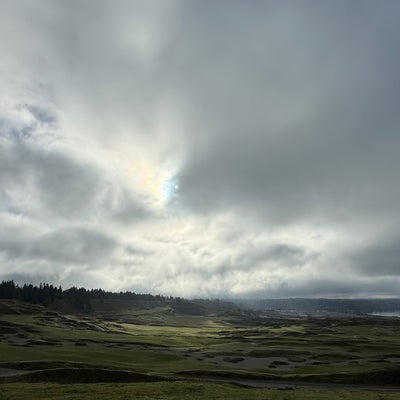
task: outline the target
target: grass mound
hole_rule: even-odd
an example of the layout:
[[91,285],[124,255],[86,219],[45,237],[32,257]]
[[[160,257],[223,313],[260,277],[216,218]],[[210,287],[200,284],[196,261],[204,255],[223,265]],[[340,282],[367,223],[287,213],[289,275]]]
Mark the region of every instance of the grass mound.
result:
[[129,371],[123,371],[92,368],[91,369],[71,368],[60,368],[55,369],[35,371],[28,374],[15,377],[4,378],[2,382],[23,382],[32,383],[47,382],[67,384],[84,383],[111,383],[150,382],[164,381],[166,378],[144,374],[137,373]]
[[259,373],[253,372],[237,371],[227,370],[217,370],[219,371],[211,370],[190,370],[184,371],[177,372],[177,375],[188,377],[197,378],[206,378],[219,379],[217,378],[226,379],[234,379],[241,380],[239,379],[264,380],[279,380],[283,378],[279,375]]
[[[354,381],[357,383],[386,384],[393,385],[400,385],[400,366],[394,366],[396,367],[387,368],[364,373],[354,374]],[[351,375],[347,374],[347,375],[351,380]]]
[[178,375],[196,378],[228,379],[247,380],[247,379],[254,380],[295,381],[346,384],[361,384],[384,385],[400,385],[400,366],[388,368],[366,372],[352,373],[346,372],[342,373],[310,374],[294,374],[280,375],[259,373],[235,371],[227,371],[223,370],[217,371],[206,371],[202,370],[182,371]]
[[297,381],[318,382],[328,383],[347,384],[361,384],[384,385],[400,385],[400,366],[394,366],[396,367],[391,367],[364,372],[350,372],[334,373],[314,374],[294,375],[296,374],[287,375],[283,378]]
[[15,314],[20,315],[29,315],[42,313],[46,310],[43,306],[35,304],[27,303],[17,300],[3,300],[3,298],[0,302],[0,315],[11,315]]

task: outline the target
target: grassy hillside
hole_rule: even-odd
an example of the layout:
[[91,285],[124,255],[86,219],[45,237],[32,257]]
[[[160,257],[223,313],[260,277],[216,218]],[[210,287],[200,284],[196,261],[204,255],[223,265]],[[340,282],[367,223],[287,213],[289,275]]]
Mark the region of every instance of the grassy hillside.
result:
[[[236,398],[316,398],[310,390],[301,389],[301,397],[293,397],[288,391],[281,397],[282,391],[247,389],[208,383],[175,382],[186,378],[252,379],[294,380],[365,384],[400,385],[400,321],[396,319],[374,318],[305,318],[301,319],[267,318],[224,307],[199,315],[190,315],[178,312],[165,305],[139,308],[127,302],[108,300],[95,306],[91,314],[72,315],[16,300],[1,300],[0,305],[0,368],[11,368],[24,371],[38,371],[33,374],[0,378],[2,398],[12,399],[32,391],[32,399],[47,389],[45,399],[62,393],[63,398],[81,398],[97,391],[107,393],[107,382],[137,382],[127,385],[119,385],[112,398],[128,398],[133,392],[137,398],[150,398],[164,392],[169,394],[166,398],[184,398],[199,391],[199,398],[224,398],[233,390]],[[375,399],[372,394],[357,392],[357,398]],[[172,387],[180,388],[183,397],[178,397]],[[81,385],[63,386],[60,383],[79,383]],[[327,390],[322,398],[331,399]],[[73,387],[81,394],[74,397]],[[147,380],[158,381],[150,385]],[[386,398],[396,398],[385,393]],[[213,392],[214,397],[206,397]]]

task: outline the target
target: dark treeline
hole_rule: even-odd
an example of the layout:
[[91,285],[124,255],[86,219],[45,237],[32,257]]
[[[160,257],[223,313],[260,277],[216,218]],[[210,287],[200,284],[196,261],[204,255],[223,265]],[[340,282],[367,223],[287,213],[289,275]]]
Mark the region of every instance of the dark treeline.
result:
[[31,284],[25,284],[21,286],[16,285],[13,280],[9,281],[2,281],[0,285],[0,299],[17,299],[29,302],[35,303],[39,303],[47,305],[54,303],[56,299],[61,299],[63,296],[63,292],[62,288],[47,284],[42,284],[38,287]]
[[100,289],[89,289],[73,287],[63,290],[61,286],[58,287],[47,283],[42,283],[38,286],[30,284],[25,284],[21,286],[11,280],[0,282],[0,299],[16,299],[35,304],[41,304],[45,306],[54,306],[62,303],[68,305],[78,312],[90,312],[92,308],[91,300],[97,299],[102,302],[108,299],[119,300],[131,300],[151,302],[165,302],[179,304],[183,309],[190,304],[190,302],[178,297],[144,294],[138,294],[129,291],[121,292],[111,292]]

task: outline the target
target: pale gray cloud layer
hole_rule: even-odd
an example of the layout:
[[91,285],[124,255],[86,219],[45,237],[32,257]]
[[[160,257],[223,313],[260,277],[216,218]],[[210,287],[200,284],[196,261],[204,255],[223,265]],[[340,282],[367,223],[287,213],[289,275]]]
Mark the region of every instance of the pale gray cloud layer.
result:
[[400,137],[400,55],[398,51],[400,6],[398,1],[227,1],[56,1],[0,0],[0,277],[47,279],[60,283],[194,296],[395,296],[400,277],[398,242],[400,187],[398,182]]

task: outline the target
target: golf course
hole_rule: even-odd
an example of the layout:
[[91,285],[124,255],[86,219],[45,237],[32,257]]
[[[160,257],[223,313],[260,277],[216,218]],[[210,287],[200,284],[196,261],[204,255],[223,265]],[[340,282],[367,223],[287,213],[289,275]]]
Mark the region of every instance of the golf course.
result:
[[[138,302],[118,299],[92,300],[90,313],[70,313],[14,299],[0,300],[0,399],[163,399],[400,399],[400,320],[395,318],[347,315],[302,316],[298,315],[268,314],[240,309],[227,304],[201,303],[191,302],[193,309],[179,310],[176,302],[160,301]],[[202,313],[192,311],[200,306]]]

